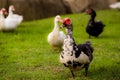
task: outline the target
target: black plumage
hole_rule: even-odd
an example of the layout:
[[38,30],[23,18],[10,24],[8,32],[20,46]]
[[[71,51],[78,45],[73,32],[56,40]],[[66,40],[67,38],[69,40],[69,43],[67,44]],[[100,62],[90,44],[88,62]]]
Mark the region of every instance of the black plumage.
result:
[[89,35],[89,39],[90,37],[91,36],[98,37],[103,31],[105,25],[101,22],[103,21],[95,21],[96,14],[95,10],[94,10],[90,8],[88,8],[87,10],[86,8],[86,13],[90,15],[91,16],[90,21],[89,19],[86,29],[86,31]]
[[78,49],[78,52],[76,53],[80,53],[82,51],[83,52],[88,56],[89,56],[90,61],[92,61],[93,57],[91,54],[91,52],[92,54],[94,50],[91,46],[91,43],[88,41],[87,41],[83,44],[81,44],[77,45]]
[[64,40],[63,49],[60,56],[60,61],[63,65],[64,63],[64,66],[69,68],[71,72],[73,77],[74,77],[74,75],[73,71],[77,71],[82,69],[85,68],[85,74],[87,77],[87,73],[89,65],[93,58],[92,52],[93,54],[93,49],[89,41],[86,42],[82,44],[76,44],[75,42],[72,34],[73,28],[71,20],[69,18],[65,18],[63,21],[63,25],[66,29],[66,36]]

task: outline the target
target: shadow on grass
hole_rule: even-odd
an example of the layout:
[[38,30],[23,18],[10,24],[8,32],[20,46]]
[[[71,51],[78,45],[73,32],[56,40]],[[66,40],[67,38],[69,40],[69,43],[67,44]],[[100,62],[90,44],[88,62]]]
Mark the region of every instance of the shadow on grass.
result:
[[88,75],[89,73],[88,78],[95,80],[120,80],[120,63],[117,63],[116,65],[105,67],[103,66],[97,69],[93,69],[88,73]]
[[117,36],[113,35],[101,35],[103,36],[99,36],[98,39],[100,38],[101,39],[119,39],[120,37],[116,35]]

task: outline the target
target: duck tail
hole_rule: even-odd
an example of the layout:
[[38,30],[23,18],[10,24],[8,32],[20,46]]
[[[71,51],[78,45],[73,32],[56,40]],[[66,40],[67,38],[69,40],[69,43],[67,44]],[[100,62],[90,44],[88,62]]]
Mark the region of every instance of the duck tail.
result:
[[86,41],[85,44],[90,45],[92,45],[90,41]]

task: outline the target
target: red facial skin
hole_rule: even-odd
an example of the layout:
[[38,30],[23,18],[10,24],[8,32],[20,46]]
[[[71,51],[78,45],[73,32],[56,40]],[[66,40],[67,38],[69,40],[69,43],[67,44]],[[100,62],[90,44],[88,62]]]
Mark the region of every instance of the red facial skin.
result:
[[66,27],[70,25],[71,21],[69,18],[65,18],[62,23],[65,25],[66,25]]
[[92,12],[93,11],[89,8],[85,11],[87,14],[91,14]]
[[4,13],[3,14],[7,15],[7,12],[5,8],[3,8],[0,10]]

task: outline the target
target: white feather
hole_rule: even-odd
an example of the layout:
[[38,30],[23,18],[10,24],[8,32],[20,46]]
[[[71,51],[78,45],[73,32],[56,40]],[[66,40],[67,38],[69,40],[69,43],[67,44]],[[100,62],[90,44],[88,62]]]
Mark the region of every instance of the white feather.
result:
[[89,57],[83,52],[81,52],[80,56],[77,58],[75,58],[75,61],[77,61],[83,64],[88,63],[90,62]]
[[120,9],[120,2],[115,2],[117,3],[114,3],[108,6],[111,8],[114,9]]
[[65,40],[65,35],[62,30],[61,32],[59,29],[58,20],[60,17],[61,16],[56,16],[54,22],[54,28],[52,32],[50,34],[49,32],[48,38],[48,42],[51,46],[56,47],[61,47],[63,44],[64,38]]
[[[9,16],[8,14],[7,18],[2,19],[3,23],[2,21],[2,25],[1,30],[8,31],[10,31],[16,29],[21,22],[22,22],[23,18],[24,17],[17,14],[14,14],[9,6]],[[4,17],[4,16],[3,15],[3,17]]]
[[2,11],[0,9],[0,29],[1,31],[4,25],[4,19],[5,19]]

